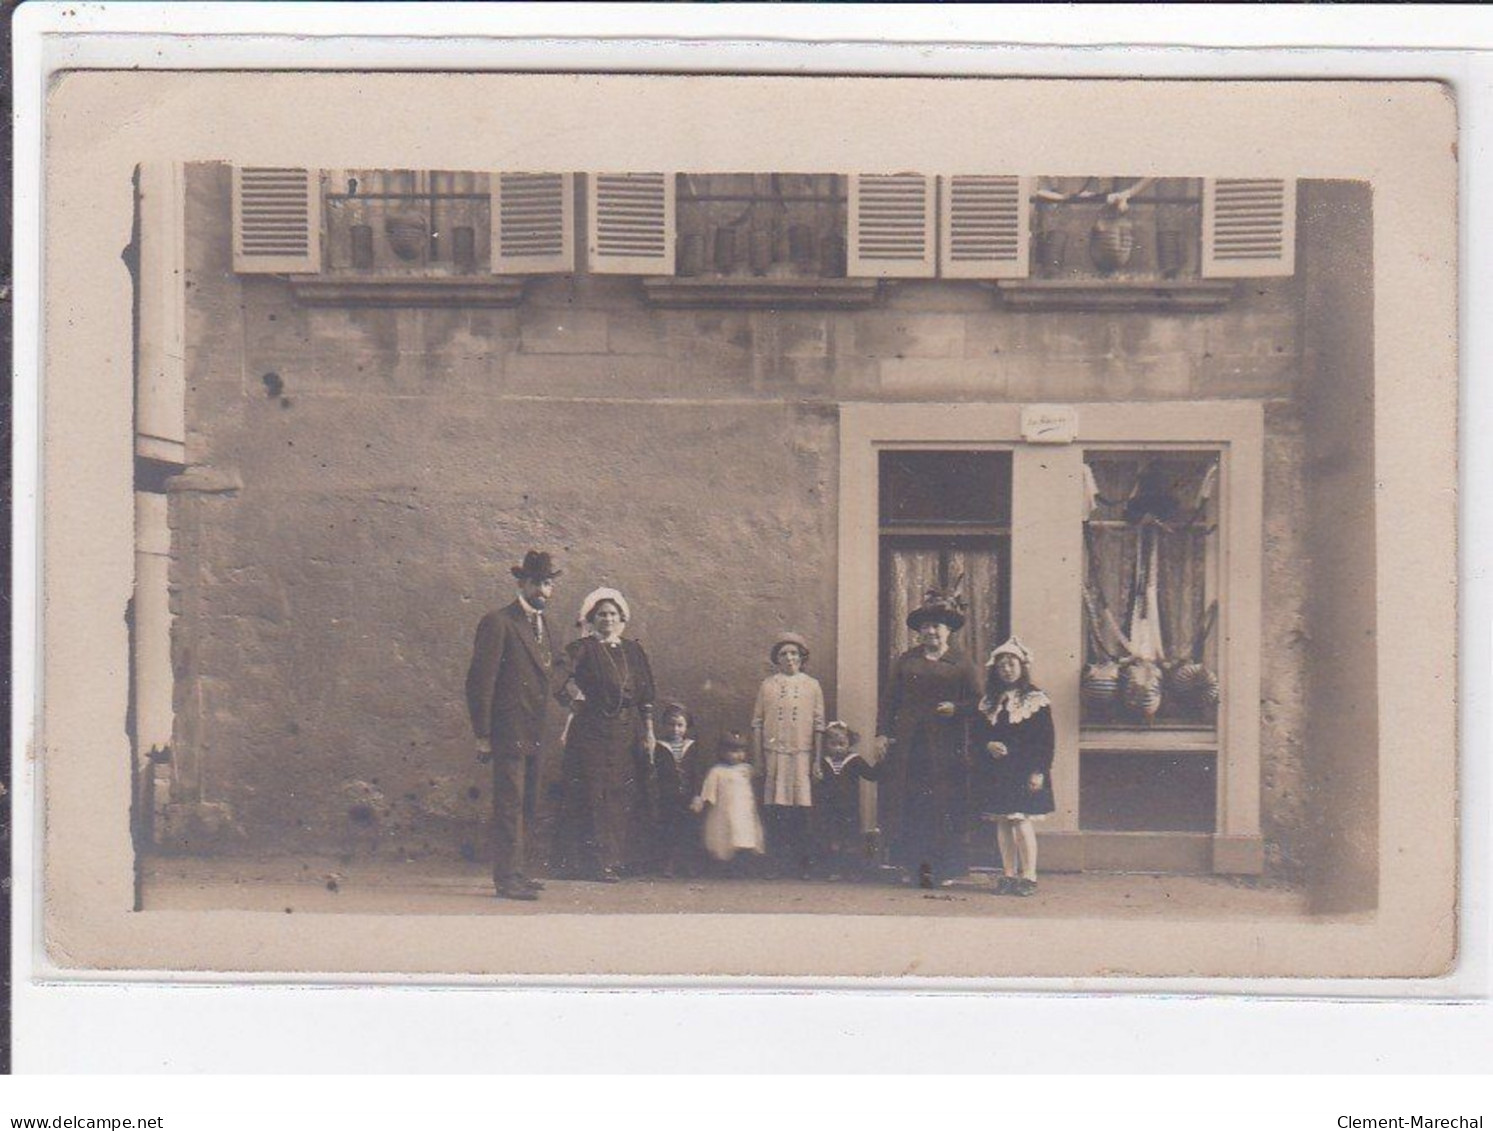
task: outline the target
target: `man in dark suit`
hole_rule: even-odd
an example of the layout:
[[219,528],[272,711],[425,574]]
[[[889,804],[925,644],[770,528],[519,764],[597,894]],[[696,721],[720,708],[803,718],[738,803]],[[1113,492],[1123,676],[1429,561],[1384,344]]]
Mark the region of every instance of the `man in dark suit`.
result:
[[498,898],[535,901],[544,885],[526,876],[525,839],[534,817],[552,675],[560,652],[544,613],[559,573],[549,553],[529,550],[521,565],[510,569],[520,585],[517,599],[507,607],[487,613],[479,624],[466,684],[467,700],[480,760],[493,766],[494,880]]

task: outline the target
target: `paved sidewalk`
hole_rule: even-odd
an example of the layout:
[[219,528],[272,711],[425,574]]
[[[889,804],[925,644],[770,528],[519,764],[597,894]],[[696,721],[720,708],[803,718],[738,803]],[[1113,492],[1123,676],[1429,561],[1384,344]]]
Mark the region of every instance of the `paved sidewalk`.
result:
[[995,897],[985,876],[977,874],[948,888],[927,892],[899,884],[747,879],[642,879],[616,884],[552,880],[538,902],[524,903],[494,899],[486,870],[474,865],[429,862],[344,864],[322,859],[148,859],[144,879],[144,910],[250,910],[301,913],[504,915],[609,913],[616,914],[824,913],[850,915],[908,915],[1159,919],[1216,921],[1307,918],[1307,899],[1303,890],[1259,881],[1203,876],[1056,874],[1042,876],[1039,894],[1028,899]]

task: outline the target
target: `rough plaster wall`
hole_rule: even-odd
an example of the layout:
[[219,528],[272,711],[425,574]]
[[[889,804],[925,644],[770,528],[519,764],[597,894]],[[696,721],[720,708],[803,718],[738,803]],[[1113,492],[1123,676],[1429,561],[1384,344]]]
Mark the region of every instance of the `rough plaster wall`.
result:
[[473,628],[482,611],[511,597],[507,566],[529,545],[557,547],[567,560],[557,604],[567,622],[586,588],[608,582],[627,591],[665,694],[684,696],[700,713],[704,736],[743,723],[765,666],[764,639],[780,625],[807,632],[833,708],[838,400],[1094,400],[1247,397],[1268,400],[1264,788],[1272,868],[1290,871],[1300,813],[1300,667],[1301,441],[1292,398],[1299,366],[1299,300],[1294,279],[1252,284],[1226,311],[1200,316],[1002,312],[979,285],[892,285],[882,307],[858,312],[649,311],[631,279],[579,277],[537,280],[517,310],[386,310],[301,307],[281,279],[236,277],[229,271],[227,170],[195,166],[189,174],[189,457],[209,491],[178,492],[173,512],[179,546],[178,739],[202,767],[196,796],[231,803],[247,850],[477,852],[489,783],[475,762],[460,693]]
[[[475,624],[484,611],[513,598],[509,567],[527,544],[554,546],[566,560],[552,625],[568,635],[581,592],[595,583],[617,584],[636,610],[630,630],[651,652],[661,689],[697,706],[707,735],[724,723],[740,727],[765,667],[765,637],[783,623],[801,626],[816,639],[815,661],[832,671],[833,574],[804,566],[833,541],[834,509],[819,504],[834,442],[831,421],[787,405],[768,405],[726,420],[703,408],[672,408],[662,434],[646,409],[488,401],[489,417],[452,422],[440,400],[364,405],[352,427],[342,404],[308,397],[286,410],[267,400],[247,410],[259,454],[242,453],[243,489],[234,496],[199,500],[194,516],[202,547],[202,611],[194,630],[215,750],[248,753],[214,758],[213,791],[231,799],[245,830],[299,830],[314,843],[361,801],[373,806],[387,835],[409,829],[411,851],[435,848],[418,830],[423,819],[466,821],[480,815],[486,774],[476,766],[461,690]],[[360,809],[352,825],[371,823]]]

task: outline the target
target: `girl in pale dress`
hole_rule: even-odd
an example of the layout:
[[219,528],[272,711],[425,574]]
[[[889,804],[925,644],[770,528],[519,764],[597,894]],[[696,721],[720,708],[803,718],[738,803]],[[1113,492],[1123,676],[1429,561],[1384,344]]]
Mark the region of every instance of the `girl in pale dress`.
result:
[[818,681],[802,670],[810,652],[804,637],[792,632],[780,634],[771,646],[770,657],[777,670],[761,684],[753,712],[754,762],[764,778],[763,801],[779,872],[796,865],[801,877],[808,879],[812,863],[809,820],[812,803],[812,779],[820,764],[825,717],[824,693]]
[[722,740],[719,761],[704,777],[699,794],[689,806],[695,813],[705,812],[702,834],[704,846],[712,857],[721,861],[731,861],[736,854],[743,851],[760,855],[764,850],[763,830],[754,795],[747,740],[739,734],[729,733]]

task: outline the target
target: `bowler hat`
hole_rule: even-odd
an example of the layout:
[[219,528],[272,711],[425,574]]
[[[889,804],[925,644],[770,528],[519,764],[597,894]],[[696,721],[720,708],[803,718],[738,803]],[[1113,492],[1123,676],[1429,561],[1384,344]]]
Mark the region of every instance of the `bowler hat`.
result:
[[560,575],[562,570],[555,567],[551,553],[542,551],[528,550],[521,565],[511,567],[511,572],[515,578],[541,581],[551,579]]

